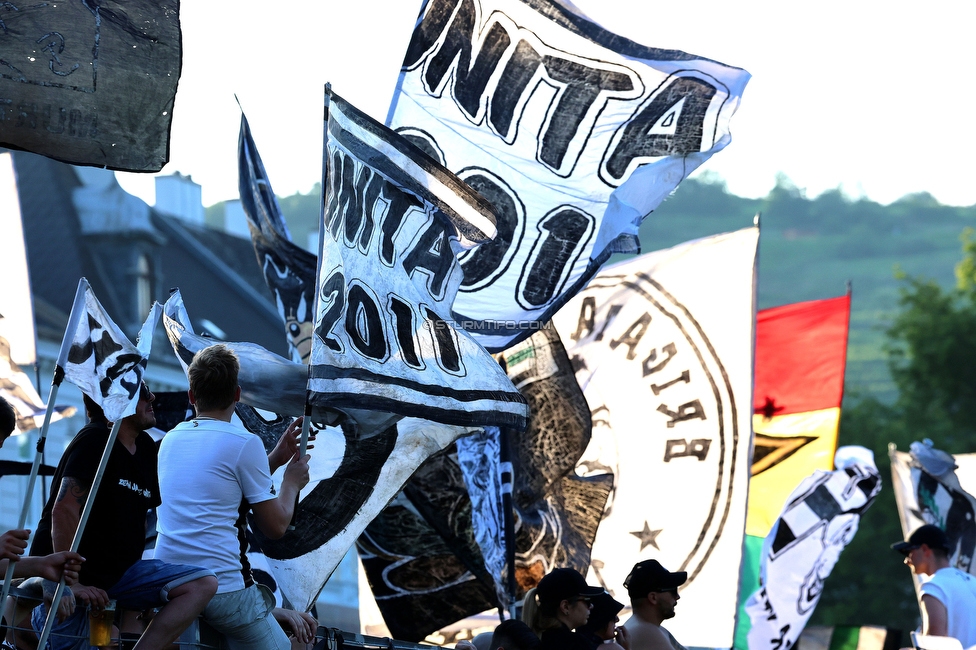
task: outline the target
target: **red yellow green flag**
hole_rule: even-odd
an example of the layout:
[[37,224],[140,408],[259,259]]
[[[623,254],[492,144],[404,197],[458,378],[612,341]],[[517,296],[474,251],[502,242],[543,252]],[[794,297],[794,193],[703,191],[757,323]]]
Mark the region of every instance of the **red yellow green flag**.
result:
[[759,559],[763,541],[794,489],[817,469],[832,471],[843,391],[851,298],[848,294],[835,298],[791,304],[759,311],[756,326],[754,398],[753,412],[754,446],[747,514],[745,550],[740,581],[740,607],[735,636],[735,647],[744,650],[748,647],[746,640],[750,624],[741,606],[758,587]]

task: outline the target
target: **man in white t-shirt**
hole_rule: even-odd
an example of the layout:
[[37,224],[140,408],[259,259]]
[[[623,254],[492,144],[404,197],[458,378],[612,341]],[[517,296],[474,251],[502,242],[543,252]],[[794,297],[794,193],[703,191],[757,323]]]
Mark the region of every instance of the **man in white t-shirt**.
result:
[[[160,444],[158,473],[162,505],[157,509],[157,540],[153,557],[169,562],[192,563],[215,571],[219,589],[202,614],[208,623],[224,635],[231,650],[289,650],[292,645],[272,614],[275,603],[270,591],[254,582],[243,554],[247,545],[243,538],[244,516],[249,509],[254,515],[254,523],[270,539],[282,538],[291,520],[299,491],[309,481],[308,456],[298,457],[296,440],[300,422],[293,424],[270,455],[266,455],[261,439],[230,421],[241,392],[238,383],[239,363],[235,354],[224,345],[214,345],[197,352],[188,370],[190,403],[194,405],[197,417],[172,429]],[[271,472],[288,462],[278,496],[274,494]]]
[[906,541],[895,543],[891,547],[905,555],[905,562],[916,575],[932,576],[921,588],[922,633],[927,635],[946,636],[957,638],[965,649],[976,644],[976,578],[950,565],[948,556],[951,546],[945,532],[935,525],[927,524],[916,529]]

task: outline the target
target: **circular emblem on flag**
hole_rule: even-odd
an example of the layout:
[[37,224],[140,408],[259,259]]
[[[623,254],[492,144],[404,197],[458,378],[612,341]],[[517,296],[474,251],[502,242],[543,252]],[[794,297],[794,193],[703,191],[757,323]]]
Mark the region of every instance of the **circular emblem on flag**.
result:
[[749,432],[739,430],[737,406],[724,364],[694,315],[662,285],[644,274],[599,275],[553,319],[564,341],[593,416],[592,438],[576,470],[583,475],[614,473],[614,487],[593,546],[590,578],[621,595],[626,572],[640,559],[655,558],[671,571],[687,571],[690,586],[708,561],[722,533],[729,521],[740,436]]

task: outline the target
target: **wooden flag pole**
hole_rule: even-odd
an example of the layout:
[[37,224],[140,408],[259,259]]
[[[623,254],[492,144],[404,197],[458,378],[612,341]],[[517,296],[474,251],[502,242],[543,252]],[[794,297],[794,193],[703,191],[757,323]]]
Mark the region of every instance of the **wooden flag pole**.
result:
[[[85,309],[85,295],[88,284],[86,279],[80,278],[62,342],[46,408],[45,415],[36,445],[36,449],[17,528],[21,530],[25,528],[39,471],[43,458],[46,439],[59,389],[65,374],[64,368],[77,326]],[[13,574],[13,560],[8,565],[0,597],[0,603],[5,603],[10,591]]]
[[[111,430],[91,487],[80,517],[79,523],[69,550],[73,552],[77,552],[104,473],[120,428],[122,418],[119,418],[113,425]],[[48,612],[44,627],[38,641],[37,648],[45,648],[56,619],[59,601],[66,587],[63,574],[56,590]]]

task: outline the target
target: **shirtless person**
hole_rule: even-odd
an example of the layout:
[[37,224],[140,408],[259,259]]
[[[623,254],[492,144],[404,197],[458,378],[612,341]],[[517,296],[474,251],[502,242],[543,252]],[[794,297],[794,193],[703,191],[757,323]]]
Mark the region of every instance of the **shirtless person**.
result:
[[629,650],[686,650],[661,624],[666,620],[674,617],[676,604],[679,599],[678,589],[687,579],[687,572],[669,572],[657,560],[646,560],[636,564],[624,583],[631,600],[633,614],[624,627],[629,638]]

